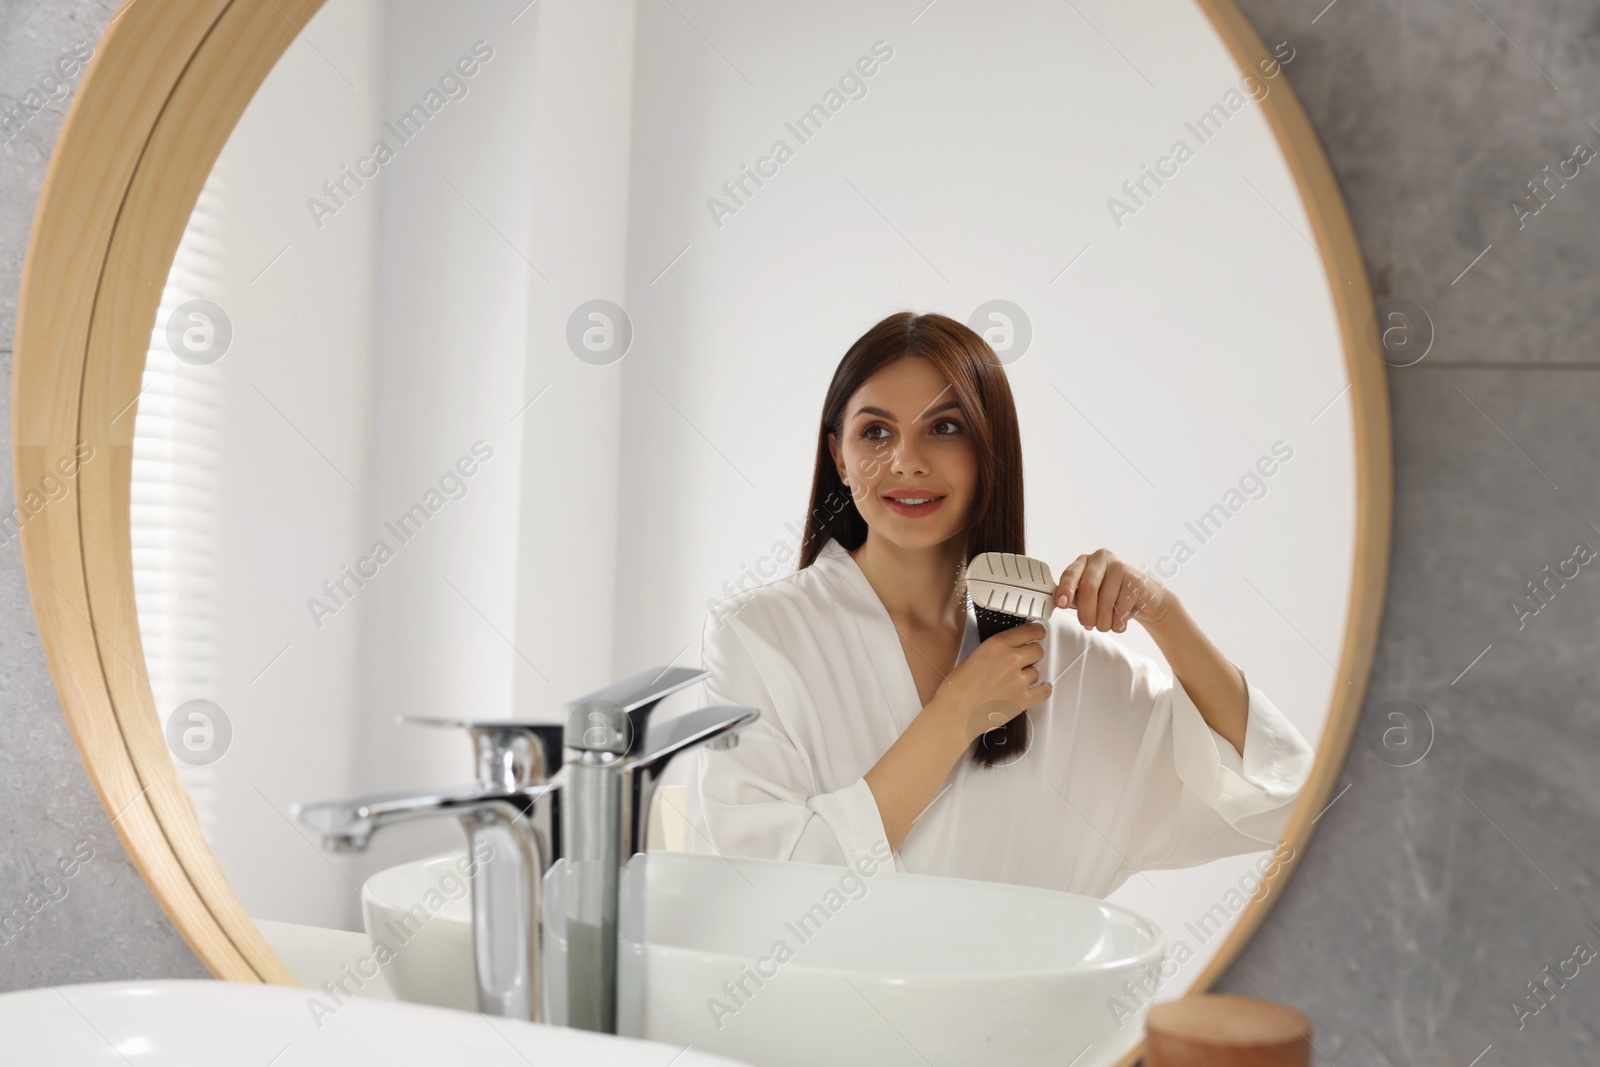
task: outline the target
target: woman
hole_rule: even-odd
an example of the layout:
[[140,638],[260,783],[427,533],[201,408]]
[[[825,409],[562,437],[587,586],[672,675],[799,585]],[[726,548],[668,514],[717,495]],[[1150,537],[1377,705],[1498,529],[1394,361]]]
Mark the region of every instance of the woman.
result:
[[[757,707],[762,714],[731,751],[701,751],[688,789],[689,851],[836,864],[873,863],[893,850],[899,870],[1034,885],[1104,897],[1135,872],[1262,850],[1278,840],[1314,759],[1310,747],[1283,715],[1208,639],[1175,596],[1103,550],[1076,557],[1063,572],[1049,623],[1018,626],[981,641],[960,578],[965,563],[980,551],[1024,552],[1021,447],[1013,399],[999,359],[976,333],[944,315],[900,313],[881,321],[855,343],[839,364],[825,400],[808,518],[797,572],[722,604],[707,622],[702,649],[711,701]],[[1105,633],[1125,631],[1131,618],[1149,632],[1178,680]]]

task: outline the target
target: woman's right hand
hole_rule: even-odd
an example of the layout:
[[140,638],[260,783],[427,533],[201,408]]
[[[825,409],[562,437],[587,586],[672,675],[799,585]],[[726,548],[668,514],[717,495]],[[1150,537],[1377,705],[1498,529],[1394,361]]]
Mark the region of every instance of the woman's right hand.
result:
[[940,684],[930,705],[941,704],[945,713],[964,723],[967,742],[1004,724],[1027,708],[1048,698],[1054,690],[1050,682],[1039,683],[1040,673],[1036,665],[1044,655],[1042,640],[1048,632],[1043,623],[1026,623],[998,633],[983,641],[973,653],[955,667]]

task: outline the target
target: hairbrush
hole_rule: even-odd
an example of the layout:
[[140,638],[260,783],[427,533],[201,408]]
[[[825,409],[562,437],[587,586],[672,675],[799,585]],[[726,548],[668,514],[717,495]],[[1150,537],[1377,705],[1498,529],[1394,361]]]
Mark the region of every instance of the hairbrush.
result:
[[976,555],[968,564],[965,573],[966,590],[976,614],[982,640],[1017,625],[1048,620],[1055,607],[1056,583],[1047,564],[1025,555],[999,552],[987,552]]

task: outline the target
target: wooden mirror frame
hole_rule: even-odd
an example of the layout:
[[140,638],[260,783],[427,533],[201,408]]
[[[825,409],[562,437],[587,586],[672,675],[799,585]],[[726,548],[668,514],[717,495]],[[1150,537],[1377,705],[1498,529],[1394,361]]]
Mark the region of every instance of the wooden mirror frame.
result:
[[[50,162],[33,223],[19,298],[12,391],[14,475],[21,516],[32,488],[84,442],[94,450],[68,480],[71,493],[24,520],[20,540],[39,632],[65,716],[99,798],[134,864],[183,939],[217,978],[293,984],[293,979],[244,910],[207,845],[171,758],[146,674],[134,599],[129,508],[134,418],[152,327],[169,269],[201,188],[239,118],[276,62],[324,0],[125,0],[105,32],[65,120]],[[1386,379],[1366,270],[1338,185],[1298,100],[1286,83],[1260,101],[1303,198],[1341,327],[1355,421],[1357,504],[1354,577],[1340,671],[1352,683],[1335,697],[1319,743],[1315,769],[1284,836],[1294,853],[1260,898],[1251,901],[1191,990],[1204,992],[1238,955],[1282,893],[1342,767],[1362,705],[1376,644],[1387,574],[1392,504],[1391,440]],[[1232,0],[1197,0],[1244,73],[1271,56]]]

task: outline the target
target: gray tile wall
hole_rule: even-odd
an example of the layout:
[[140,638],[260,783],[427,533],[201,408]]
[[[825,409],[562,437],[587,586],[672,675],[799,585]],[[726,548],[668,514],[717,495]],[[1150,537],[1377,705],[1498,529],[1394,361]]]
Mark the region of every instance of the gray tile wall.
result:
[[[1600,950],[1600,818],[1600,562],[1531,601],[1527,585],[1572,557],[1579,542],[1600,550],[1600,419],[1600,165],[1585,166],[1563,184],[1547,178],[1581,141],[1600,151],[1600,8],[1591,0],[1405,2],[1241,0],[1263,38],[1297,48],[1288,76],[1312,117],[1347,197],[1379,301],[1407,300],[1427,311],[1435,336],[1423,362],[1390,371],[1396,462],[1394,553],[1380,646],[1361,729],[1331,805],[1286,897],[1220,988],[1285,1000],[1312,1015],[1318,1064],[1599,1063],[1600,971],[1577,947]],[[0,546],[0,907],[20,903],[48,869],[87,839],[94,856],[66,883],[67,893],[0,950],[0,990],[97,979],[202,975],[123,854],[78,762],[43,661],[16,543]],[[0,0],[0,104],[21,97],[61,52],[97,39],[114,6],[111,0]],[[0,344],[9,347],[28,226],[65,101],[52,104],[0,150]],[[1425,758],[1407,767],[1380,760],[1366,740],[1400,711],[1433,733]],[[1526,985],[1545,979],[1542,1010]],[[1545,178],[1543,203],[1523,184]]]
[[[1580,542],[1600,552],[1600,213],[1600,157],[1564,182],[1548,179],[1543,207],[1523,183],[1555,172],[1581,142],[1600,152],[1600,8],[1592,0],[1403,2],[1244,0],[1241,5],[1264,39],[1296,46],[1289,76],[1320,136],[1345,194],[1379,302],[1407,299],[1428,312],[1436,338],[1421,363],[1390,369],[1396,492],[1392,563],[1377,659],[1358,737],[1313,842],[1285,897],[1220,989],[1282,998],[1312,1015],[1318,1064],[1565,1064],[1600,1063],[1600,957],[1583,966],[1589,948],[1600,952],[1600,817],[1600,558],[1548,583],[1547,607],[1529,597],[1527,583],[1563,566]],[[1432,747],[1419,763],[1399,768],[1377,758],[1367,740],[1416,705],[1433,725]],[[1546,978],[1546,1008],[1527,989]]]
[[[17,539],[0,545],[0,914],[26,903],[31,893],[50,902],[10,941],[0,940],[0,990],[66,983],[139,977],[202,977],[207,974],[174,931],[124,853],[82,767],[60,708],[39,640]],[[10,366],[19,285],[30,227],[49,156],[70,98],[50,103],[0,147],[0,353],[7,383],[1,403],[6,460],[0,464],[0,493],[8,506],[15,500],[10,452]],[[95,47],[116,6],[109,0],[0,0],[0,108],[18,103],[51,72],[58,56],[82,44]],[[61,859],[67,859],[74,876],[61,879]],[[74,850],[89,861],[76,866]]]

